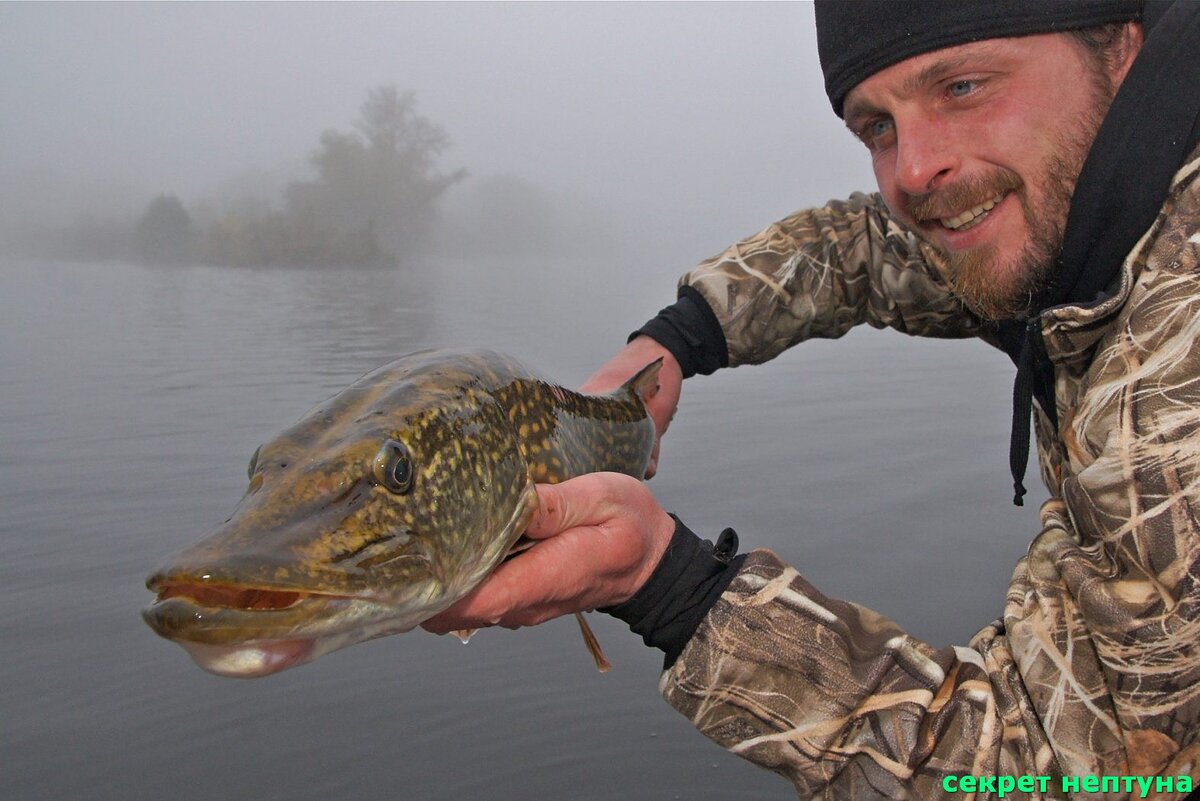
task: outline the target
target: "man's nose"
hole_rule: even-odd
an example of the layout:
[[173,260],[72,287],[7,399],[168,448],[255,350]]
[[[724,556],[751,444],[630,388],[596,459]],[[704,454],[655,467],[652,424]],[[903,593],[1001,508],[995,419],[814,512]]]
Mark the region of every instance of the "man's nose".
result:
[[956,149],[945,132],[927,123],[916,123],[897,130],[898,154],[895,167],[896,172],[895,179],[898,188],[909,195],[920,195],[935,190],[949,179],[959,168],[959,158]]

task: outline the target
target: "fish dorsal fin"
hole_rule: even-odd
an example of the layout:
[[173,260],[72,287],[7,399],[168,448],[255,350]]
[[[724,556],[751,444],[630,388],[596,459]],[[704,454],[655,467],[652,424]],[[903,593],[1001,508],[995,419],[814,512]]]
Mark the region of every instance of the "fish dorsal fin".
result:
[[618,397],[626,397],[630,394],[636,395],[644,403],[656,394],[659,387],[658,378],[664,359],[660,357],[641,369],[612,394]]

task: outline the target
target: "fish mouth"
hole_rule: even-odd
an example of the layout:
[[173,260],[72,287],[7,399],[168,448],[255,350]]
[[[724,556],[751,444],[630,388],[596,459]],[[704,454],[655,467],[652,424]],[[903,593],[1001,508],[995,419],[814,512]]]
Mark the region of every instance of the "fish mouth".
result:
[[292,608],[312,598],[344,598],[348,596],[287,589],[210,584],[175,580],[165,580],[151,585],[150,589],[157,593],[157,601],[165,601],[174,598],[185,598],[196,604],[212,608],[247,610],[282,610]]
[[180,645],[201,668],[221,676],[249,678],[267,675],[310,661],[318,655],[317,643],[322,637],[312,630],[313,623],[350,600],[339,596],[321,596],[311,593],[254,588],[222,587],[174,582],[167,582],[157,587],[157,599],[142,611],[143,619],[157,634]]
[[[328,621],[357,599],[347,595],[265,587],[214,584],[166,579],[152,581],[147,585],[157,596],[154,602],[143,610],[143,617],[150,627],[166,639],[204,644],[219,645],[262,639],[279,640],[293,634],[328,633]],[[325,620],[324,631],[315,631],[313,625]]]
[[413,619],[395,606],[364,597],[280,588],[203,583],[184,579],[152,579],[147,585],[158,597],[141,612],[144,620],[157,634],[182,646],[201,668],[221,676],[248,678],[269,675],[313,660],[326,653],[364,640],[414,628],[422,618]]

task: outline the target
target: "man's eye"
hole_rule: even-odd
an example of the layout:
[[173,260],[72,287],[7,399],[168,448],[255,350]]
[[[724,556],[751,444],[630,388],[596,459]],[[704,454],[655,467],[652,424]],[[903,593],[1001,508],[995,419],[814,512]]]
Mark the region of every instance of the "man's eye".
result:
[[891,133],[894,127],[893,121],[889,118],[880,118],[873,121],[868,122],[859,129],[858,136],[868,147],[875,147],[883,139]]
[[948,90],[949,94],[955,97],[962,97],[970,94],[977,86],[977,82],[970,80],[960,80],[950,84]]

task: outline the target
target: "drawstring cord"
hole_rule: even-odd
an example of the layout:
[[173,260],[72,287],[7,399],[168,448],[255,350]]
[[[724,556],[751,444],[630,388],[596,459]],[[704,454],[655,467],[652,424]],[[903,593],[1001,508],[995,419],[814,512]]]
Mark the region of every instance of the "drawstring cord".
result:
[[1032,321],[1027,321],[1017,363],[1017,370],[1013,390],[1013,412],[1009,455],[1010,469],[1014,484],[1014,505],[1023,507],[1023,497],[1027,491],[1023,483],[1028,461],[1034,386],[1034,355],[1033,336],[1037,324],[1036,319]]

